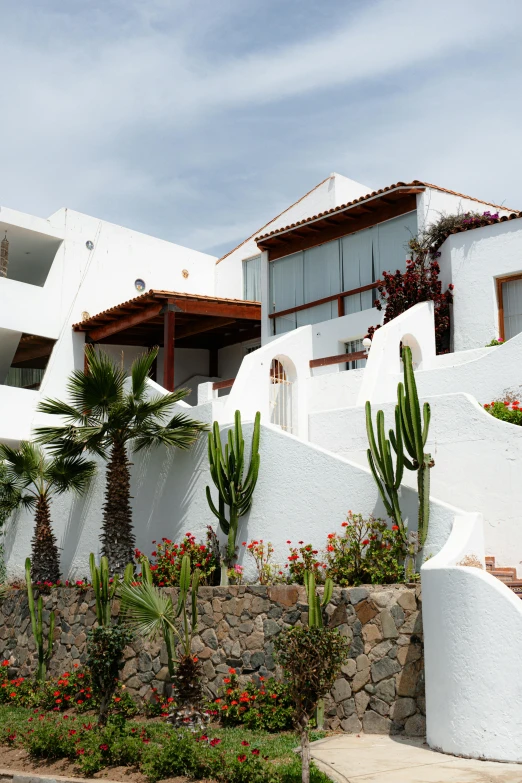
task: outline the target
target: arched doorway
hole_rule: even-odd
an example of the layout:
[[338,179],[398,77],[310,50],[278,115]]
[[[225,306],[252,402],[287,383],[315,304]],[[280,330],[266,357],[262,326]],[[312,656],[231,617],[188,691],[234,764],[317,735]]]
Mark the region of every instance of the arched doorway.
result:
[[270,371],[270,422],[278,426],[286,432],[295,434],[294,422],[295,396],[294,379],[295,381],[295,370],[292,363],[283,357],[272,359]]

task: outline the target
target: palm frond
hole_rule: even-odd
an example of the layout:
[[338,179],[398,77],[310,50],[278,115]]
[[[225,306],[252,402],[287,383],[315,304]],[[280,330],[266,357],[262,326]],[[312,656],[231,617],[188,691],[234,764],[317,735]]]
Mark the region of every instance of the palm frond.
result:
[[84,493],[87,489],[90,481],[96,470],[96,465],[93,461],[89,461],[79,456],[69,456],[67,457],[58,457],[48,463],[44,473],[44,478],[48,483],[53,494],[61,494],[67,491],[72,491],[80,495]]
[[100,424],[87,424],[82,427],[40,427],[35,429],[35,438],[38,443],[45,444],[51,453],[63,456],[73,456],[80,455],[86,450],[105,458],[109,445],[108,432],[109,426],[107,422]]
[[153,640],[159,635],[164,635],[168,629],[175,630],[174,621],[174,610],[170,597],[164,595],[153,585],[146,583],[142,583],[138,585],[124,584],[121,589],[121,604],[124,620],[129,625],[141,635],[148,639]]
[[83,409],[79,410],[68,404],[62,401],[49,398],[46,398],[38,404],[37,410],[40,412],[53,415],[58,415],[64,418],[69,425],[82,425],[87,423],[88,417]]
[[80,370],[75,370],[72,374],[67,385],[67,390],[73,405],[80,411],[98,418],[106,416],[111,406],[115,404],[122,397],[126,373],[104,351],[98,351],[92,346],[86,346],[85,352],[87,359],[87,372]]
[[24,487],[33,482],[37,482],[44,460],[44,456],[38,446],[27,441],[22,441],[19,449],[15,449],[5,444],[0,444],[0,459],[4,460],[4,464],[7,480]]
[[172,446],[184,450],[189,449],[197,440],[200,434],[209,429],[207,424],[194,420],[183,414],[177,414],[165,425],[155,422],[145,422],[137,431],[132,443],[133,452],[138,452],[159,445]]
[[145,400],[141,400],[135,404],[134,411],[135,422],[136,426],[149,419],[157,418],[163,420],[164,425],[167,418],[171,413],[173,406],[189,394],[190,390],[183,388],[164,395],[155,395]]
[[132,362],[131,370],[132,394],[137,401],[143,396],[146,386],[146,381],[150,374],[153,365],[158,353],[158,346],[139,356]]

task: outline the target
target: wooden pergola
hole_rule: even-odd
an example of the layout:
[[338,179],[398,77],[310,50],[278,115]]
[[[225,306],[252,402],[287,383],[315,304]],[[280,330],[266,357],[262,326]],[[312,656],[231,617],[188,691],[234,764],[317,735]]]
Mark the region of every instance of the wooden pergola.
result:
[[226,346],[260,337],[261,306],[259,302],[213,297],[159,290],[152,290],[73,325],[74,331],[86,333],[86,343],[142,346],[148,348],[155,346],[164,346],[163,364],[164,372],[163,386],[170,391],[174,391],[174,360],[175,346],[181,348],[203,348],[209,350],[209,376],[218,376],[218,350]]

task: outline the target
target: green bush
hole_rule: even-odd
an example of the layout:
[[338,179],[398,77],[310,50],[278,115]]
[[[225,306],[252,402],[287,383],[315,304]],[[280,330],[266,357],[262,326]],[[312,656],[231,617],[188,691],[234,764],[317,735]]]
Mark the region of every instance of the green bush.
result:
[[252,730],[263,730],[273,732],[287,730],[292,728],[293,704],[287,683],[271,678],[266,680],[262,677],[258,678],[259,684],[252,680],[244,686],[240,685],[235,669],[229,669],[229,677],[224,678],[224,687],[219,696],[214,702],[211,708],[214,713],[218,715],[224,725],[243,725]]
[[522,426],[522,409],[518,400],[511,401],[507,399],[502,401],[493,401],[489,404],[484,404],[484,409],[494,417],[511,424]]
[[406,551],[398,526],[394,524],[390,529],[385,521],[371,516],[366,520],[361,514],[354,514],[350,511],[346,520],[343,524],[343,534],[329,533],[326,557],[326,574],[338,585],[343,587],[362,584],[387,584],[401,582],[404,578],[404,562]]
[[108,711],[117,687],[119,672],[123,667],[123,650],[131,640],[133,635],[131,631],[125,626],[97,626],[89,630],[87,637],[87,666],[90,671],[93,691],[99,702],[99,722],[103,724],[107,718]]

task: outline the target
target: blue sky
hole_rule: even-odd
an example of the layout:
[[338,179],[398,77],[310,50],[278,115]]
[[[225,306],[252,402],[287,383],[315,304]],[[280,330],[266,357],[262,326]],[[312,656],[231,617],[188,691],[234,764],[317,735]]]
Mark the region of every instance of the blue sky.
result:
[[6,206],[46,217],[62,205],[220,256],[334,170],[377,189],[399,180],[421,179],[522,210],[522,165],[520,79],[522,60],[522,3],[518,0],[440,0],[436,4],[423,0],[142,0],[1,0],[2,20],[1,43],[2,72],[0,118],[0,202]]

